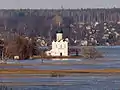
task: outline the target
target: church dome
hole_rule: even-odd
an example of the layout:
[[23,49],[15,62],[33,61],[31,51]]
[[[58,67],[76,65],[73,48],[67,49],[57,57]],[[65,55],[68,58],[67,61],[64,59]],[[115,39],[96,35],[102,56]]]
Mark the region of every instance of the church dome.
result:
[[57,30],[56,33],[63,33],[63,32],[62,28],[61,30]]

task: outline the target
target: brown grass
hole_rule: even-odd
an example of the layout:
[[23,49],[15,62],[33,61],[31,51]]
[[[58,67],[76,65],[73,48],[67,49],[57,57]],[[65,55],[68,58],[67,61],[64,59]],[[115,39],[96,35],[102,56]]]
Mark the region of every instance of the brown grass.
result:
[[95,69],[81,70],[39,70],[25,69],[2,69],[1,71],[0,69],[0,74],[56,74],[54,73],[58,74],[62,74],[67,73],[67,74],[78,73],[104,73],[102,74],[107,73],[120,73],[120,69]]
[[43,83],[39,82],[35,83],[36,82],[31,83],[27,82],[13,82],[15,83],[11,82],[7,82],[5,83],[0,83],[0,85],[13,86],[28,86],[26,85],[32,86],[36,86],[45,85],[49,86],[53,85],[51,86],[55,85],[53,86],[60,85],[73,85],[70,83],[61,83],[59,82],[55,83],[57,82],[53,83],[55,82],[51,83],[45,83],[47,82]]

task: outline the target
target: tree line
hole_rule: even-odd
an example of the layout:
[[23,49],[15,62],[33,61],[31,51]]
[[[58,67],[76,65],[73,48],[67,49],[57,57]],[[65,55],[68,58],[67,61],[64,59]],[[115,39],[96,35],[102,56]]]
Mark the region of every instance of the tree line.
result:
[[55,15],[56,13],[62,16],[63,17],[72,17],[75,22],[93,22],[97,21],[101,22],[106,21],[119,21],[120,19],[120,8],[112,8],[108,9],[102,8],[101,9],[97,8],[98,9],[25,9],[13,10],[15,9],[8,10],[4,9],[0,10],[0,17],[3,18],[1,17],[7,18],[12,17],[10,18],[15,17],[34,17],[32,16],[36,17],[39,16],[50,17]]

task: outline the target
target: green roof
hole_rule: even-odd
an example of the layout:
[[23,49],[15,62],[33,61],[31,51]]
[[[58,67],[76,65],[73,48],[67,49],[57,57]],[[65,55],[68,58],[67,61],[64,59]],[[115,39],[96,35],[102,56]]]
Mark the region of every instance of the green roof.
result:
[[63,31],[64,30],[60,29],[55,32],[57,33],[63,33]]

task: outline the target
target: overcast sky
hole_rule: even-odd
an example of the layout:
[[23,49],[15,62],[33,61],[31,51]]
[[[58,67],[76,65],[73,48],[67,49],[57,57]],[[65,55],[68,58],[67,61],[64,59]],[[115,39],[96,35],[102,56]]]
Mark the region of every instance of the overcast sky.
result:
[[119,8],[120,6],[120,0],[0,0],[0,9],[4,9],[2,8],[7,9],[5,8],[10,9],[11,9],[15,8],[13,9],[19,8],[17,9],[22,8],[31,8],[36,9],[43,8],[47,8],[52,9],[50,8],[54,8],[58,9],[56,8],[61,8],[62,5],[64,8],[111,8],[115,7]]

